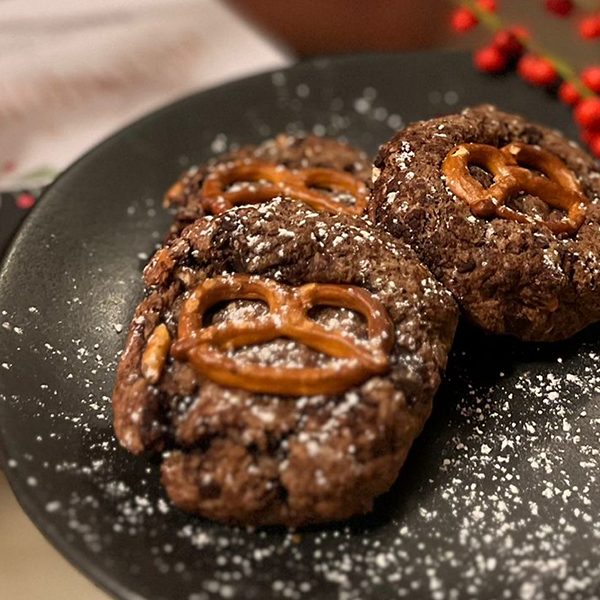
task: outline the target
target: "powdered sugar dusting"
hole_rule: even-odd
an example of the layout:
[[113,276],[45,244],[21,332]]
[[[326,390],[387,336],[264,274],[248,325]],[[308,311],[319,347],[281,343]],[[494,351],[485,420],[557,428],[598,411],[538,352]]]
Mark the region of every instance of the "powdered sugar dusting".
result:
[[[137,577],[143,590],[143,572],[169,578],[187,597],[209,600],[242,594],[249,586],[261,597],[314,598],[315,590],[328,585],[334,597],[347,600],[385,597],[430,598],[493,597],[495,589],[511,590],[511,597],[567,599],[590,596],[600,583],[598,544],[600,523],[598,520],[600,357],[594,330],[569,343],[542,347],[462,332],[449,368],[448,378],[437,399],[437,409],[417,442],[394,490],[378,503],[369,519],[300,534],[258,530],[256,533],[193,519],[171,507],[160,488],[156,465],[131,459],[118,450],[107,417],[111,414],[104,373],[115,368],[114,347],[119,343],[113,324],[106,324],[106,340],[117,338],[117,344],[96,346],[84,337],[63,339],[54,335],[34,349],[62,375],[55,381],[38,380],[35,405],[18,396],[0,396],[3,413],[8,409],[28,415],[32,434],[41,438],[30,450],[7,457],[9,469],[34,491],[54,523],[103,562],[133,543],[138,549],[130,576]],[[45,323],[44,308],[3,312],[4,330],[18,348],[28,333]],[[301,440],[310,456],[316,457],[327,438],[329,425]],[[338,409],[342,413],[356,407],[357,393],[344,394]],[[75,383],[71,374],[78,363],[89,369],[89,380]],[[60,393],[71,380],[77,402],[64,402]],[[229,318],[242,318],[250,303],[230,307]],[[14,360],[6,375],[19,378],[25,363]],[[268,424],[274,420],[273,413],[257,407],[254,415]],[[339,320],[353,319],[351,311],[329,315],[333,327]],[[318,233],[348,243],[341,229]],[[369,243],[362,233],[351,242]],[[78,451],[63,440],[77,439]],[[300,398],[299,403],[321,402],[319,399]]]
[[[299,534],[277,530],[250,531],[216,524],[188,516],[171,507],[159,485],[156,463],[132,458],[119,449],[112,434],[109,397],[122,338],[117,328],[127,317],[114,311],[103,325],[90,324],[90,305],[97,311],[99,296],[83,297],[74,289],[66,308],[69,319],[80,316],[81,334],[66,336],[41,299],[33,296],[22,306],[0,306],[3,340],[10,340],[11,354],[1,357],[3,390],[27,380],[30,394],[0,394],[1,423],[26,423],[30,439],[12,440],[4,460],[10,477],[28,487],[30,500],[51,517],[53,534],[93,561],[94,567],[130,584],[142,597],[156,597],[159,585],[186,600],[214,600],[239,597],[266,598],[361,600],[396,598],[455,600],[462,598],[578,599],[596,597],[600,584],[600,537],[598,468],[599,382],[600,363],[597,328],[564,345],[538,347],[462,333],[432,416],[391,493],[378,502],[372,517]],[[397,129],[403,118],[385,107],[372,87],[348,99],[331,96],[329,117],[320,124],[300,110],[319,93],[282,71],[271,76],[272,91],[298,117],[289,123],[290,131],[310,129],[340,136],[378,123]],[[122,290],[135,286],[134,280],[115,283],[108,273],[93,272],[111,292],[111,303],[123,305]],[[129,218],[153,218],[154,208],[140,204],[122,208]],[[235,148],[236,141],[229,135],[217,134],[207,140],[217,150]],[[444,90],[429,94],[431,104],[456,104],[458,95]],[[316,435],[303,441],[310,455],[318,456],[321,441]],[[259,135],[269,135],[269,127],[255,114],[248,116]],[[352,391],[341,399],[340,410],[351,410],[357,401]],[[336,230],[317,235],[333,237],[338,248],[350,241]],[[50,365],[51,377],[43,376],[29,365]],[[26,344],[32,331],[40,333],[40,342]],[[258,410],[256,417],[270,422],[273,414]],[[369,240],[360,235],[351,242],[368,246]],[[137,264],[136,254],[148,248],[132,249],[131,262]],[[401,162],[408,168],[410,148]]]

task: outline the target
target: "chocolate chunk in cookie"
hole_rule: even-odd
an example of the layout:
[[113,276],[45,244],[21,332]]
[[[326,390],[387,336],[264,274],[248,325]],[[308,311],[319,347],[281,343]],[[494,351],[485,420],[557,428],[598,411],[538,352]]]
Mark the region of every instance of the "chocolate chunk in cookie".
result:
[[157,253],[144,272],[149,291],[135,312],[119,369],[113,400],[116,433],[122,445],[131,452],[163,451],[162,480],[172,500],[178,507],[221,521],[249,525],[284,524],[292,526],[339,520],[370,511],[374,499],[392,486],[411,446],[429,415],[457,324],[458,310],[450,294],[435,280],[407,245],[356,217],[318,212],[300,202],[277,200],[266,204],[236,208],[217,216],[201,218]]
[[285,196],[304,201],[321,210],[362,214],[366,206],[367,186],[371,173],[371,165],[363,152],[335,140],[311,135],[303,137],[282,134],[273,139],[267,141],[256,147],[249,146],[211,160],[207,165],[193,168],[184,173],[165,195],[164,205],[176,208],[174,225],[171,230],[171,236],[177,235],[188,225],[205,214],[217,214],[236,205],[267,201],[278,196]]
[[397,237],[410,244],[436,277],[451,291],[467,317],[488,332],[514,335],[524,340],[549,341],[566,339],[600,318],[600,175],[598,163],[559,133],[488,105],[464,110],[461,114],[415,123],[397,135],[381,149],[375,163],[373,193],[369,208],[372,219]]

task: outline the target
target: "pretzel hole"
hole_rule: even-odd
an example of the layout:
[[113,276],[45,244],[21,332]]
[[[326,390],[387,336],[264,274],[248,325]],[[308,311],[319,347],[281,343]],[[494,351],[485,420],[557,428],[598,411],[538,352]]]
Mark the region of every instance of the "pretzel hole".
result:
[[364,341],[368,340],[368,326],[367,319],[360,312],[344,307],[335,307],[324,305],[315,305],[307,313],[308,318],[327,329],[341,331],[354,337],[360,341]]
[[543,177],[549,180],[549,178],[546,172],[539,168],[540,166],[538,161],[532,157],[528,158],[524,152],[520,152],[513,155],[517,163],[520,167],[525,168],[529,171],[534,175]]
[[319,193],[333,198],[340,203],[347,206],[351,206],[355,205],[357,200],[354,194],[344,186],[333,183],[326,177],[315,175],[308,178],[305,183],[306,187]]
[[[331,195],[335,194],[337,192],[331,187],[326,187],[322,185],[307,185],[308,188],[324,194]],[[349,192],[344,192],[347,193]]]
[[525,192],[512,195],[506,202],[506,206],[511,209],[526,216],[530,217],[535,220],[544,222],[563,219],[566,213],[560,209],[552,207],[538,197]]
[[311,189],[324,193],[334,194],[335,193],[350,193],[344,189],[337,186],[332,185],[326,181],[320,180],[314,180],[308,179],[306,182],[306,186]]
[[316,191],[325,196],[331,197],[333,199],[337,202],[343,205],[348,207],[352,207],[356,205],[357,201],[355,196],[351,193],[347,191],[334,190],[330,188],[327,188],[319,186],[306,186],[310,189]]
[[483,167],[476,164],[470,164],[469,167],[469,172],[472,177],[486,189],[492,186],[494,182],[494,175]]
[[227,322],[244,321],[252,320],[265,315],[269,313],[269,307],[266,302],[259,300],[227,300],[217,303],[204,313],[202,324],[203,327],[208,327],[214,324]]
[[280,337],[269,342],[238,347],[226,352],[227,356],[241,363],[247,363],[271,367],[279,367],[289,369],[299,369],[328,366],[338,360],[307,346],[301,342],[284,337]]

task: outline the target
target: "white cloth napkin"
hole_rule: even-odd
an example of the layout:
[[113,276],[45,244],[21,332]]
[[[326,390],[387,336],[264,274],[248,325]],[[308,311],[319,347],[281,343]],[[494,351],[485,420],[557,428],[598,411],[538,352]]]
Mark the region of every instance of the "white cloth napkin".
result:
[[289,64],[290,57],[231,10],[216,0],[53,0],[49,3],[30,0],[1,0],[0,5],[0,190],[43,183],[104,137],[149,111],[188,93],[256,72]]

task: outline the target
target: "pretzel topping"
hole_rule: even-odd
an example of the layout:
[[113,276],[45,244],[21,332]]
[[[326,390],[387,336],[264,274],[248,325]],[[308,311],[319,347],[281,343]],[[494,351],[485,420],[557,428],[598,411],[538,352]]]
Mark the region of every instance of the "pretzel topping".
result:
[[[224,386],[240,388],[254,392],[295,396],[340,393],[363,381],[371,375],[386,372],[389,367],[388,355],[393,345],[393,325],[384,306],[373,296],[364,289],[352,286],[314,283],[298,287],[290,287],[268,279],[237,274],[230,276],[207,279],[194,290],[182,308],[179,321],[178,339],[171,348],[171,355],[180,360],[187,360],[204,376]],[[289,338],[340,361],[328,366],[300,368],[266,366],[237,360],[225,353],[243,346],[265,343],[280,338]],[[355,337],[341,331],[327,329],[309,318],[307,313],[312,307],[324,305],[352,309],[363,315],[367,319],[368,341],[360,342]],[[203,318],[206,311],[219,302],[236,299],[261,300],[268,304],[269,313],[249,321],[234,321],[203,326]]]
[[[208,214],[219,214],[237,205],[266,202],[278,196],[285,196],[305,202],[316,209],[332,213],[342,213],[356,215],[362,215],[366,207],[367,199],[367,189],[363,182],[349,173],[326,168],[312,168],[292,170],[276,164],[258,161],[250,162],[236,161],[216,168],[206,175],[203,183],[201,204]],[[323,190],[350,193],[355,199],[355,205],[348,206],[327,195]],[[237,190],[227,190],[228,187],[237,182],[254,182]]]
[[[499,217],[525,223],[540,223],[556,234],[575,235],[585,220],[588,201],[575,175],[559,157],[538,147],[515,142],[498,149],[489,145],[468,143],[455,146],[445,158],[442,167],[449,188],[458,197],[469,204],[473,215],[484,218]],[[505,206],[509,199],[520,192],[524,192],[540,199],[551,207],[565,211],[564,219],[546,221],[534,218]],[[476,165],[490,172],[494,177],[494,183],[486,190],[471,174],[468,168],[472,165]],[[541,175],[529,169],[540,171]]]

